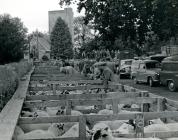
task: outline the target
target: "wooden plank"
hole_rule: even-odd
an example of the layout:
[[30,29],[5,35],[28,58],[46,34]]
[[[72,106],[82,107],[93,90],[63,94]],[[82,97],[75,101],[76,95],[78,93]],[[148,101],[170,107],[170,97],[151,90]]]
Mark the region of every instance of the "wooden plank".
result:
[[35,107],[39,108],[44,107],[49,107],[62,106],[66,106],[67,104],[67,100],[63,100],[59,101],[35,101],[31,102],[27,101],[24,103],[24,107],[31,108],[35,108]]
[[102,84],[102,80],[79,80],[77,81],[49,81],[50,84]]
[[169,111],[178,111],[178,108],[176,108],[166,103],[166,109]]
[[[57,137],[59,138],[50,138],[36,139],[25,139],[28,140],[79,140],[79,137],[69,137],[63,138]],[[89,137],[87,137],[86,140],[91,140],[91,138]]]
[[[51,123],[68,122],[79,122],[79,116],[75,116],[65,115],[63,116],[47,117],[36,117],[38,118],[30,117],[20,117],[19,120],[19,124],[32,124],[47,123]],[[107,115],[82,115],[87,119],[85,120],[91,122],[96,121],[96,122],[99,121],[104,121],[109,120],[107,121],[118,120],[126,120],[133,119],[137,116],[135,115],[140,113],[119,113],[121,114]]]
[[79,116],[79,140],[86,140],[86,120],[85,116]]
[[[178,131],[165,131],[161,132],[151,132],[147,133],[149,132],[144,133],[144,138],[156,137],[157,138],[163,139],[167,138],[178,137]],[[118,133],[120,132],[113,132],[113,136],[116,137],[118,137],[122,140],[122,138],[125,140],[124,138],[134,138],[135,137],[135,133],[123,134]]]
[[[78,99],[78,100],[76,99],[72,100],[71,98],[72,104],[73,106],[77,106],[78,105],[83,106],[90,105],[88,106],[93,105],[101,105],[112,104],[112,98],[106,98],[104,99]],[[41,101],[35,100],[37,101],[26,101],[25,103],[25,107],[43,107],[47,106],[49,107],[62,106],[66,106],[67,104],[67,100],[53,101]],[[134,98],[116,98],[120,104],[127,104],[125,103],[137,104],[152,103],[156,101],[157,98],[149,98],[147,97],[143,98],[138,97]]]
[[169,99],[166,98],[167,105],[168,103],[169,105],[174,107],[177,108],[178,108],[178,101],[176,101]]
[[26,94],[28,87],[29,82],[30,80],[30,76],[33,70],[33,68],[26,76],[26,80],[24,81],[20,81],[18,87],[10,101],[8,102],[2,111],[0,115],[0,140],[11,140],[17,123],[21,110]]
[[[102,80],[79,80],[75,81],[44,81],[44,83],[45,83],[48,84],[76,84],[74,85],[83,84],[102,84]],[[30,81],[30,85],[36,85],[40,83],[43,83],[43,82],[35,81]]]
[[21,117],[19,118],[19,122],[17,123],[22,124],[33,124],[48,123],[55,123],[64,122],[62,123],[67,122],[79,122],[79,116],[63,115],[59,116],[49,117]]
[[[172,130],[174,131],[169,131],[159,132],[145,133],[144,132],[144,137],[148,137],[146,138],[150,137],[154,137],[153,136],[158,138],[162,138],[160,139],[165,138],[166,138],[178,137],[178,131],[176,131]],[[178,139],[178,138],[177,138],[177,139]]]
[[[76,86],[62,86],[58,85],[57,87],[56,85],[56,90],[83,90],[92,89],[96,89],[101,88],[99,89],[104,89],[104,86],[102,85],[93,85],[79,86],[80,85]],[[32,91],[47,91],[52,90],[52,88],[49,84],[48,86],[42,87],[29,87],[29,90]],[[109,85],[109,88],[113,89],[117,87],[117,85]]]
[[126,99],[126,97],[130,98],[134,97],[138,97],[139,93],[137,92],[126,92],[128,93],[122,92],[108,92],[110,93],[102,94],[72,94],[56,95],[36,95],[38,96],[34,95],[28,96],[27,95],[26,100],[47,100],[45,101],[50,100],[61,100],[76,99],[91,99],[106,98],[113,98],[111,97],[117,98],[121,98],[125,97]]
[[176,117],[174,118],[178,117],[178,111],[166,111],[162,112],[143,112],[145,120],[148,120],[160,118],[172,118]]
[[49,74],[51,75],[47,74],[35,74],[31,76],[31,81],[47,80],[52,81],[68,81],[73,80],[71,81],[82,80],[86,80],[89,79],[85,77],[80,74],[75,75],[77,74],[70,76],[72,75],[58,74]]

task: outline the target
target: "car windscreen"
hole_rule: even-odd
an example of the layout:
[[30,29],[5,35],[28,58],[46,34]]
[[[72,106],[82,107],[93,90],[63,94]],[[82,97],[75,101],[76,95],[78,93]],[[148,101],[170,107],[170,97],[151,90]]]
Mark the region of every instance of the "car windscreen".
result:
[[132,63],[132,61],[125,61],[125,65],[131,65]]
[[158,62],[148,62],[150,63],[146,63],[146,68],[149,69],[156,68],[160,68],[160,63]]

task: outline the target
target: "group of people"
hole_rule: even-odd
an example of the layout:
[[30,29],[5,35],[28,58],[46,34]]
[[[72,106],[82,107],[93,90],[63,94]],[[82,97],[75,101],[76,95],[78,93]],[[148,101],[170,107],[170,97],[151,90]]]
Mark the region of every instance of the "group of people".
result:
[[[66,74],[73,74],[80,73],[84,76],[87,77],[92,80],[96,80],[98,79],[103,81],[103,85],[105,86],[105,89],[108,89],[109,82],[116,82],[117,80],[117,75],[115,75],[116,71],[115,73],[116,67],[115,68],[116,63],[114,62],[90,62],[86,61],[82,63],[80,63],[76,66],[75,64],[71,65],[70,63],[66,61],[62,61],[62,65],[61,66],[60,71]],[[81,65],[82,64],[84,65]],[[83,68],[80,68],[81,67]]]
[[103,82],[103,84],[105,88],[105,90],[107,90],[109,85],[109,82],[116,82],[117,80],[117,76],[115,75],[113,70],[107,66],[107,63],[103,62],[99,63],[97,64],[99,65],[95,65],[95,64],[90,67],[86,65],[85,65],[83,70],[82,73],[83,74],[85,75],[83,76],[88,76],[89,78],[93,80],[98,79],[102,80]]
[[95,58],[96,60],[100,60],[105,58],[114,59],[119,59],[120,57],[120,51],[119,50],[115,50],[114,52],[114,50],[110,51],[108,49],[106,50],[107,49],[104,49],[100,50],[94,50],[91,52],[83,52],[82,54],[82,58],[88,58],[92,59]]

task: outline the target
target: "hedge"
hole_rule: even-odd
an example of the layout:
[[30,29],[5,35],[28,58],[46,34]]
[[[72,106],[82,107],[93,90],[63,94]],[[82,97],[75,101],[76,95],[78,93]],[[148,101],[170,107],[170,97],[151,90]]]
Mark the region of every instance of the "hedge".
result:
[[0,65],[0,112],[13,95],[16,90],[17,89],[20,78],[22,77],[31,69],[32,65],[26,61],[21,61],[18,63],[12,63],[4,65]]

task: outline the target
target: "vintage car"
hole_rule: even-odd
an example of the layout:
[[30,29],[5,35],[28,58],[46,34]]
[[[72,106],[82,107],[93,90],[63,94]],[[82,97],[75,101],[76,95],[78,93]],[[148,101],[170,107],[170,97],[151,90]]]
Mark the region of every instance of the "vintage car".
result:
[[163,60],[162,63],[162,68],[160,72],[160,83],[163,85],[167,86],[170,91],[172,91],[172,92],[177,90],[178,88],[178,55],[176,55],[174,56],[168,57]]
[[118,67],[119,69],[117,70],[119,70],[118,74],[120,75],[120,78],[130,78],[131,71],[131,67],[133,59],[123,59],[125,60],[121,60],[120,63],[120,67]]
[[136,69],[136,73],[133,79],[134,79],[134,83],[136,84],[140,82],[148,83],[150,87],[151,85],[152,87],[155,83],[159,83],[160,82],[160,78],[159,73],[161,70],[161,66],[159,62],[155,60],[142,60],[144,61],[139,61],[139,65],[137,71]]
[[129,65],[121,68],[119,73],[120,75],[120,79],[125,78],[130,78],[131,70],[131,66]]

